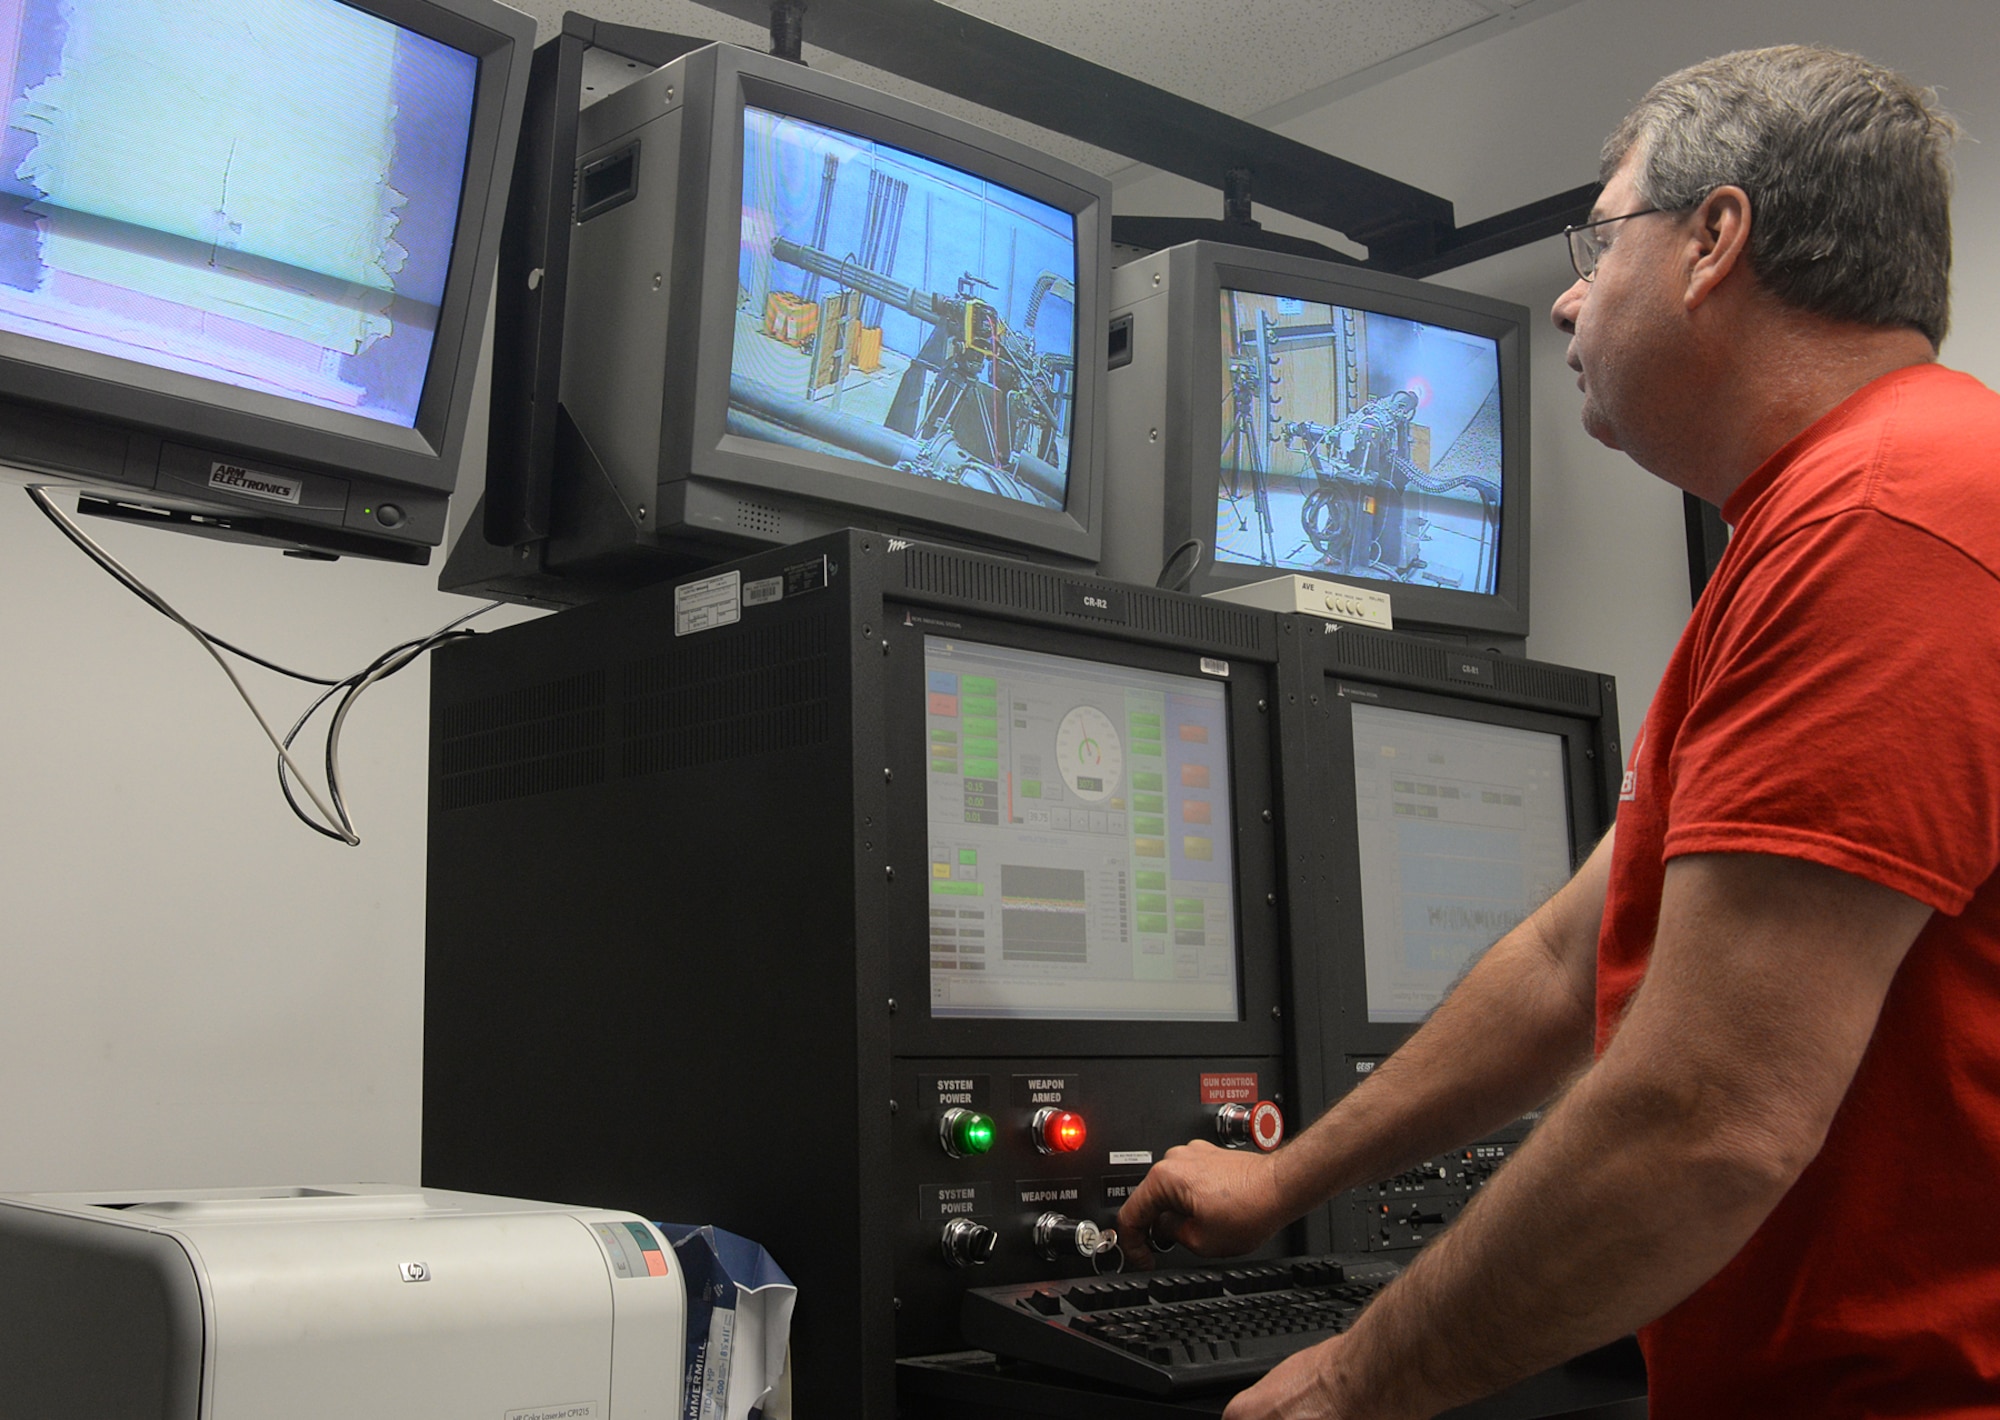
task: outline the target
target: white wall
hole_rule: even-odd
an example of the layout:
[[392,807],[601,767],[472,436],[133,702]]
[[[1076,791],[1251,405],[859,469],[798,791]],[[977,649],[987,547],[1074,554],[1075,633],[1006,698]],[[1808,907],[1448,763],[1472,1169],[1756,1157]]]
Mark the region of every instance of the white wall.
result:
[[[363,844],[353,849],[313,834],[293,820],[276,787],[273,751],[219,669],[185,632],[126,592],[67,543],[14,484],[0,480],[0,958],[0,1191],[158,1187],[353,1179],[416,1182],[419,1170],[428,665],[420,664],[369,689],[349,715],[341,753],[343,790]],[[395,643],[431,631],[480,604],[435,590],[436,567],[295,561],[278,553],[84,519],[84,529],[199,626],[280,663],[315,675],[347,675]],[[252,667],[238,670],[281,735],[319,692]],[[321,740],[307,737],[301,762],[317,772]],[[466,466],[483,465],[484,433],[475,433]],[[475,624],[501,624],[528,614],[509,608]]]
[[[351,719],[343,765],[365,845],[347,850],[293,825],[274,788],[270,751],[214,666],[187,637],[76,556],[15,489],[0,482],[0,1130],[0,1191],[350,1179],[414,1180],[418,1174],[427,674],[419,667],[372,690]],[[2000,68],[1988,0],[1920,0],[1888,8],[1853,0],[1588,1],[1402,75],[1286,125],[1297,136],[1449,196],[1468,221],[1589,180],[1599,139],[1649,81],[1673,66],[1734,46],[1814,37],[1864,50],[1940,86],[1979,143],[1961,148],[1959,327],[1947,357],[1999,384],[2000,228]],[[1582,438],[1554,332],[1535,341],[1534,654],[1616,673],[1629,737],[1687,609],[1678,496]],[[472,604],[434,591],[435,571],[346,561],[329,566],[141,530],[92,526],[143,577],[217,632],[301,668],[346,672],[396,640],[436,627]],[[1446,280],[1543,308],[1568,278],[1558,241],[1451,273]],[[1215,212],[1218,199],[1151,177],[1120,189],[1119,210]],[[287,724],[310,693],[257,672],[252,684]]]
[[[2000,23],[1990,0],[1676,0],[1588,0],[1393,78],[1281,126],[1286,134],[1452,199],[1462,224],[1592,181],[1603,137],[1656,78],[1687,63],[1735,48],[1809,40],[1857,50],[1938,88],[1969,134],[1957,151],[1955,322],[1943,358],[2000,387]],[[1626,743],[1630,743],[1690,606],[1680,494],[1581,434],[1574,378],[1563,364],[1564,340],[1545,319],[1550,302],[1573,278],[1561,239],[1552,240],[1442,274],[1437,281],[1515,301],[1533,310],[1531,656],[1615,674]],[[1117,187],[1118,212],[1220,216],[1218,196],[1177,179],[1135,174]],[[1256,216],[1272,228],[1325,235],[1261,209]]]

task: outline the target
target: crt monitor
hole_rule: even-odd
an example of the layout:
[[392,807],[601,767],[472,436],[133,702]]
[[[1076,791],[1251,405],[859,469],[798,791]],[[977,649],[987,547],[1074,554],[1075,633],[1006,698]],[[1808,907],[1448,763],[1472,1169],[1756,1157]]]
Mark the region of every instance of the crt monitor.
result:
[[1189,588],[1210,593],[1293,572],[1387,591],[1397,625],[1514,639],[1527,635],[1528,505],[1524,308],[1479,296],[1329,262],[1197,241],[1133,261],[1114,276],[1114,334],[1121,346],[1112,380],[1112,479],[1104,571],[1125,579],[1152,581],[1181,544],[1197,540],[1203,550]]
[[83,508],[186,530],[327,553],[356,553],[421,563],[441,540],[470,408],[474,367],[526,79],[534,21],[489,0],[55,0],[0,0],[0,465],[83,491]]
[[[590,102],[576,119],[575,163],[551,175],[567,222],[560,372],[546,467],[531,467],[537,440],[495,445],[487,513],[446,568],[445,585],[564,602],[850,525],[983,547],[1087,570],[1098,560],[1109,187],[1099,177],[939,113],[767,56],[722,45],[704,47]],[[502,500],[526,512],[511,528],[491,516]]]

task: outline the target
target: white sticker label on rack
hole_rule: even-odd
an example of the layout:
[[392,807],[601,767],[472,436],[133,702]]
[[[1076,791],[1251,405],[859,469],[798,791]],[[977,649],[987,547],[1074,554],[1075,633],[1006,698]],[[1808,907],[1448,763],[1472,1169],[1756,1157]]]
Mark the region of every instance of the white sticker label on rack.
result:
[[741,599],[743,606],[757,606],[777,602],[783,598],[785,579],[781,576],[753,581],[742,586]]
[[1151,1151],[1139,1150],[1137,1151],[1112,1151],[1108,1156],[1108,1164],[1112,1166],[1149,1165],[1154,1161]]
[[681,585],[675,589],[675,636],[680,636],[714,629],[738,621],[741,615],[741,573],[732,571],[718,576]]

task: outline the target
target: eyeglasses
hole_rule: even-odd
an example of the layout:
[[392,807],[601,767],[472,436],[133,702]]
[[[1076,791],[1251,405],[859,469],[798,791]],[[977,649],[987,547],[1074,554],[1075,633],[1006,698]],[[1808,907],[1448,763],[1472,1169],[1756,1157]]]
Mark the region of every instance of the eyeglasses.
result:
[[1564,232],[1573,266],[1579,278],[1585,282],[1591,282],[1601,257],[1612,244],[1613,236],[1600,234],[1597,229],[1636,217],[1660,212],[1667,209],[1645,208],[1633,212],[1564,227]]

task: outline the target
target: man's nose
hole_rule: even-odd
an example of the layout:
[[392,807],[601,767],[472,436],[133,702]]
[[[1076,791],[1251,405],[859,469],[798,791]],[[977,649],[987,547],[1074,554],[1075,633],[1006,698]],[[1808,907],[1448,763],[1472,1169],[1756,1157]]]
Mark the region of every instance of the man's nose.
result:
[[1587,293],[1587,283],[1579,278],[1558,296],[1551,309],[1551,319],[1557,329],[1568,336],[1575,333],[1575,316]]

